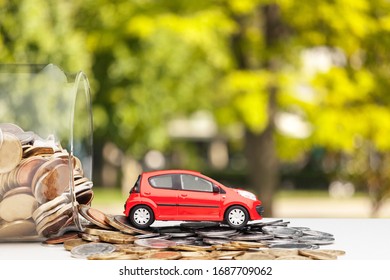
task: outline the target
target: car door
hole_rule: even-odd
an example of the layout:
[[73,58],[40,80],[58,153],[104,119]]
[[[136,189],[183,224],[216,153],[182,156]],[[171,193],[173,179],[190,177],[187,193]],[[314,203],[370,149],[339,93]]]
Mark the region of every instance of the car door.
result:
[[177,195],[178,190],[178,186],[175,182],[175,176],[171,174],[166,174],[149,177],[148,182],[149,188],[144,191],[143,195],[154,202],[157,206],[157,210],[155,214],[155,218],[159,220],[175,220],[177,216],[178,212],[177,203],[178,196]]
[[221,197],[220,193],[213,192],[213,183],[199,176],[187,174],[179,174],[180,184],[180,189],[178,195],[178,215],[183,220],[219,220],[221,208]]

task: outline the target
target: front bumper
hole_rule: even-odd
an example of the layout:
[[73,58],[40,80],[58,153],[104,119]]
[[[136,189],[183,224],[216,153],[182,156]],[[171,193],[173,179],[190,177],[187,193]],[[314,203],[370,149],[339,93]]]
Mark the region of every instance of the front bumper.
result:
[[264,212],[264,207],[260,205],[259,205],[257,206],[256,207],[256,211],[261,217]]

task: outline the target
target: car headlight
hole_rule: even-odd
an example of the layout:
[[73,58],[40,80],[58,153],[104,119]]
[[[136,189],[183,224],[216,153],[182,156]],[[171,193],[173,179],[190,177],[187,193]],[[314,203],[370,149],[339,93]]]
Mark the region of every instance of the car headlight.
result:
[[247,191],[241,190],[237,190],[238,194],[244,197],[252,200],[255,201],[257,200],[255,195],[252,193]]

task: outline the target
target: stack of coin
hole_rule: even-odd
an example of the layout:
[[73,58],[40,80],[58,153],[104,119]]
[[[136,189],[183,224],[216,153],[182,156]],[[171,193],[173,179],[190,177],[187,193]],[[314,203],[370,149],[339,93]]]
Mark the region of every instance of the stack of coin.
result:
[[[231,228],[224,224],[199,222],[184,223],[175,226],[151,227],[146,231],[132,227],[125,215],[110,215],[86,205],[79,205],[79,212],[87,221],[84,231],[80,232],[78,237],[64,242],[65,249],[71,251],[72,256],[78,258],[85,258],[93,260],[124,259],[182,259],[246,260],[265,259],[274,260],[333,260],[346,253],[341,250],[319,250],[320,246],[334,243],[334,238],[332,234],[320,231],[313,230],[307,227],[288,227],[289,222],[278,220],[270,222],[248,224],[245,228],[237,230]],[[115,250],[110,246],[108,251],[106,245],[101,245],[107,243],[114,246]]]
[[[52,137],[44,139],[31,131],[25,131],[17,125],[10,123],[0,123],[0,240],[14,240],[48,237],[56,234],[72,224],[75,213],[75,206],[79,201],[83,204],[90,205],[93,197],[92,188],[93,184],[89,179],[84,177],[80,160],[76,157],[72,156]],[[72,190],[77,201],[72,201]]]

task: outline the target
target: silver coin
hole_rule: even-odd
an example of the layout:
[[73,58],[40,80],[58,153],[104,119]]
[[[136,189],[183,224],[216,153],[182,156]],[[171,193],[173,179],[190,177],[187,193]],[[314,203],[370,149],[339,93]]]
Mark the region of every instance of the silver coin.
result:
[[181,227],[190,229],[195,230],[207,228],[213,227],[217,227],[221,224],[217,222],[189,222],[187,223],[181,223],[180,226]]
[[216,238],[205,238],[201,241],[203,241],[203,243],[210,245],[221,245],[226,244],[231,242],[232,241],[228,239]]
[[145,234],[141,234],[135,236],[139,239],[151,238],[160,237],[160,233],[149,233]]
[[314,236],[303,236],[299,238],[298,241],[299,242],[310,244],[322,245],[326,245],[333,244],[335,240],[334,238],[322,238]]
[[71,251],[71,256],[75,258],[86,258],[91,255],[98,254],[108,254],[113,252],[117,249],[114,245],[107,243],[87,243],[89,244],[85,244],[74,247]]
[[177,245],[176,242],[168,240],[166,240],[158,238],[147,238],[145,239],[136,239],[134,242],[134,244],[139,246],[151,248],[158,249],[168,248],[172,246],[176,246]]
[[269,245],[269,248],[273,248],[288,249],[311,249],[314,247],[310,244],[300,243],[282,243],[278,244],[275,244]]
[[333,237],[333,234],[332,234],[325,232],[314,230],[306,230],[302,231],[304,235],[316,236],[325,237]]
[[232,240],[239,241],[254,241],[265,240],[269,240],[274,238],[274,235],[270,234],[258,233],[253,233],[249,234],[240,234],[232,237]]
[[286,227],[271,227],[273,228],[265,231],[269,234],[273,234],[275,236],[273,237],[284,238],[297,238],[303,235],[302,231]]
[[290,227],[290,228],[302,231],[306,231],[311,230],[310,228],[306,227]]
[[213,229],[215,230],[200,231],[196,231],[196,234],[200,236],[206,237],[223,238],[230,237],[239,233],[237,230],[232,229],[228,230],[224,229]]

